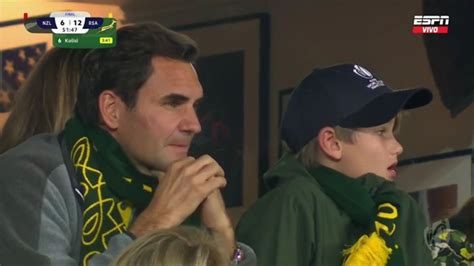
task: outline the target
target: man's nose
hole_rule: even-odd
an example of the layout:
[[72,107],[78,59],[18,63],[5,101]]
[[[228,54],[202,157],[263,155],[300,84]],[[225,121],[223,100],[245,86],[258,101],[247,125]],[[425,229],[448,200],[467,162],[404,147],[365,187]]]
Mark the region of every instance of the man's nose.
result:
[[188,111],[185,116],[182,120],[180,124],[180,130],[183,131],[187,132],[191,134],[196,134],[200,132],[201,132],[201,126],[196,112],[193,107],[192,109]]

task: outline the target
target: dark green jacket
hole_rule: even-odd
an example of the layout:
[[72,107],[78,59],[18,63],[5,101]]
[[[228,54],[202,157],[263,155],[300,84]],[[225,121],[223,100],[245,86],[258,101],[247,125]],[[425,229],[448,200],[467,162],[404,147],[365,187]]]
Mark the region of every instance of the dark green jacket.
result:
[[[260,265],[268,266],[317,265],[342,265],[343,259],[342,250],[354,244],[361,235],[367,233],[366,229],[353,223],[348,215],[337,207],[335,203],[326,195],[314,177],[310,175],[304,166],[297,161],[290,155],[285,155],[277,164],[264,175],[265,183],[272,189],[256,202],[242,217],[237,228],[237,239],[251,246],[255,251]],[[423,237],[423,231],[426,226],[425,219],[414,200],[407,193],[399,191],[402,207],[400,213],[401,221],[397,241],[404,251],[405,265],[410,266],[433,265],[431,256]],[[363,181],[364,185],[369,191],[382,182],[388,182],[376,176],[368,176]]]

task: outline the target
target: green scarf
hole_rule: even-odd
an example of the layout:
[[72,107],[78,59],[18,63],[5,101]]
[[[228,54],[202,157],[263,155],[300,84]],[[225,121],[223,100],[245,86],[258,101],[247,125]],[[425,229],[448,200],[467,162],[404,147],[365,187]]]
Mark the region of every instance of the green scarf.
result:
[[79,119],[73,118],[67,122],[64,133],[66,144],[76,171],[76,177],[83,192],[84,202],[82,235],[81,258],[82,264],[86,265],[91,256],[101,253],[106,250],[109,239],[116,234],[126,232],[135,212],[139,212],[145,208],[151,199],[154,191],[158,184],[158,178],[141,174],[132,164],[114,138],[105,131],[99,128],[95,128],[84,125]]
[[[363,186],[364,182],[375,182],[379,178],[372,174],[368,174],[356,179],[348,177],[334,170],[324,167],[316,167],[308,170],[311,175],[316,178],[326,194],[346,213],[350,216],[352,220],[367,230],[368,234],[374,233],[373,237],[380,236],[378,237],[384,240],[379,242],[384,246],[383,250],[387,250],[390,255],[388,261],[387,265],[404,266],[403,252],[395,241],[395,236],[400,225],[400,201],[396,193],[395,183],[386,181],[380,183],[373,191],[369,191]],[[364,253],[365,249],[360,247],[366,243],[370,243],[365,246],[371,248],[372,237],[364,236],[347,252],[344,252],[350,256],[345,260],[346,265],[363,265],[368,262],[374,263],[370,256],[353,254],[357,253]],[[367,260],[358,260],[354,263],[347,263],[353,255],[356,257],[365,257]],[[378,253],[380,247],[375,247],[378,249],[372,249],[367,253]]]

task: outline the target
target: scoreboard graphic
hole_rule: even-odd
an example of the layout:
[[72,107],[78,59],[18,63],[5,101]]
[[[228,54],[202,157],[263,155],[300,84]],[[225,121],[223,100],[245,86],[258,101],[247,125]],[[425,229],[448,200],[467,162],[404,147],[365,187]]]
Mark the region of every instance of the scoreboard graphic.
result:
[[116,46],[116,33],[117,23],[114,18],[91,17],[88,12],[80,11],[61,11],[57,12],[52,12],[49,17],[32,18],[32,19],[25,18],[24,26],[30,33],[52,33],[53,39],[53,46],[61,48],[108,48]]

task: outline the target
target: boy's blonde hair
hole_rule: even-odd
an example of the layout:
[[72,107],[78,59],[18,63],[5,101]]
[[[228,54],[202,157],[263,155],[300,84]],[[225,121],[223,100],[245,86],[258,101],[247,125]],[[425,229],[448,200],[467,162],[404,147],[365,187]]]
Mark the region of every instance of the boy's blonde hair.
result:
[[[305,166],[308,167],[315,167],[319,166],[318,156],[320,148],[316,149],[316,147],[319,147],[318,141],[318,137],[316,136],[301,149],[294,157]],[[336,136],[339,140],[347,142],[352,143],[354,140],[353,136],[357,129],[344,128],[337,126],[334,128]],[[395,118],[394,131],[396,133],[399,131],[402,114],[403,113],[399,113]],[[287,148],[286,144],[283,146]]]
[[[316,136],[302,148],[295,156],[295,158],[307,167],[315,167],[319,166],[318,156],[319,150],[314,147],[319,147],[318,140]],[[338,126],[334,127],[337,138],[344,141],[351,142],[353,137],[354,130],[352,129],[344,128]]]
[[180,226],[165,230],[160,230],[137,239],[125,250],[121,254],[112,265],[119,266],[151,265],[156,266],[166,266],[170,265],[177,266],[185,265],[206,266],[229,266],[230,260],[224,250],[209,233],[197,228],[188,226]]

